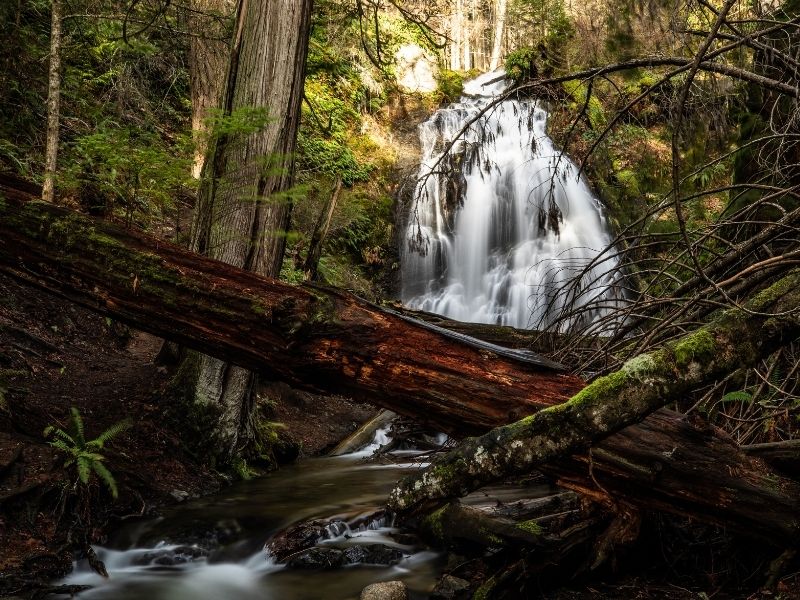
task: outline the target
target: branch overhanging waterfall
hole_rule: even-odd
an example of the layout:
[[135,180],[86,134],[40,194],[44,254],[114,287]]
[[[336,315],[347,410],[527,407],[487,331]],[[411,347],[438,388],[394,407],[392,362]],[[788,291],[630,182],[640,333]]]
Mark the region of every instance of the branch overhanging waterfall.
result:
[[556,326],[560,330],[590,323],[610,313],[621,304],[619,263],[614,252],[605,252],[611,244],[601,206],[569,158],[556,149],[546,133],[547,112],[534,99],[512,98],[496,101],[510,84],[494,71],[467,83],[461,100],[438,111],[420,127],[422,158],[402,250],[402,301],[410,307],[436,313],[459,320],[540,329]]

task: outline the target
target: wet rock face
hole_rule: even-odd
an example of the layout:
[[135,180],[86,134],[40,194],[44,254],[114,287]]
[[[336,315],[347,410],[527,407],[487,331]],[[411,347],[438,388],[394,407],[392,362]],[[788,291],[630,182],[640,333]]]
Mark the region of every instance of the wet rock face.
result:
[[304,569],[331,569],[351,565],[370,565],[389,566],[395,564],[403,559],[404,553],[400,550],[384,544],[359,544],[343,549],[332,547],[314,547],[291,556],[286,562],[287,568]]
[[171,566],[186,563],[208,555],[208,551],[202,548],[193,546],[180,546],[170,549],[157,549],[143,554],[133,563],[139,565],[152,565]]
[[444,575],[439,581],[433,591],[431,596],[431,600],[465,600],[470,597],[470,583],[463,579],[449,575]]
[[390,581],[372,584],[364,588],[360,596],[360,600],[406,600],[408,596],[406,585],[402,582],[398,581]]
[[288,560],[286,564],[288,568],[301,569],[332,569],[344,566],[345,562],[345,556],[344,551],[336,548],[331,548],[315,547],[298,554]]
[[274,556],[278,562],[284,562],[291,556],[313,546],[323,539],[330,537],[331,533],[337,535],[345,531],[347,526],[344,521],[336,520],[312,520],[292,526],[277,534],[267,545],[265,549],[268,554]]
[[381,544],[362,544],[348,547],[344,552],[347,564],[361,564],[380,565],[387,566],[395,564],[404,558],[404,553],[397,549],[387,545]]

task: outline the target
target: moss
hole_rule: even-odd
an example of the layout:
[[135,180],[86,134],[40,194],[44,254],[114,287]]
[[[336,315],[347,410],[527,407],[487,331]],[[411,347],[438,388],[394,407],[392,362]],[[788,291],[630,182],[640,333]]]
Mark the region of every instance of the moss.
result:
[[426,516],[423,520],[423,526],[428,529],[435,538],[440,541],[445,541],[445,528],[443,522],[445,513],[448,507],[444,506]]
[[677,366],[681,367],[685,367],[693,362],[697,362],[706,361],[712,359],[717,349],[717,344],[715,338],[707,328],[703,328],[692,334],[687,336],[675,344],[673,350]]
[[619,391],[628,384],[629,376],[624,369],[597,379],[573,397],[569,402],[562,406],[571,406],[596,402],[599,399],[615,397]]
[[472,597],[473,600],[488,600],[497,584],[497,583],[494,577],[490,577],[489,579],[482,584],[474,593]]
[[516,527],[521,530],[536,536],[543,535],[543,530],[536,520],[535,518],[531,520],[525,521],[517,523]]
[[[777,282],[771,286],[757,294],[750,304],[750,310],[760,311],[770,307],[783,298],[791,294],[796,294],[798,289],[800,289],[800,271],[795,271]],[[797,304],[793,301],[792,306]]]

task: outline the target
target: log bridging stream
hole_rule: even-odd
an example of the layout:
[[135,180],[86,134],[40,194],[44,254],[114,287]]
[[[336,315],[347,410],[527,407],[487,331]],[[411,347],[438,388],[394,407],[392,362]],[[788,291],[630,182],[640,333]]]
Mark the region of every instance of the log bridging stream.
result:
[[[350,394],[456,435],[480,434],[571,398],[586,385],[580,378],[474,343],[466,344],[440,331],[384,311],[345,292],[313,286],[293,286],[245,272],[134,231],[41,202],[29,202],[8,192],[0,202],[0,271],[138,328],[312,391]],[[619,499],[641,508],[654,508],[725,525],[782,545],[796,543],[800,510],[800,486],[770,470],[764,462],[747,455],[717,431],[662,409],[641,422],[600,441],[590,455],[561,458],[540,467],[564,485],[611,505]],[[570,427],[568,419],[558,426]]]

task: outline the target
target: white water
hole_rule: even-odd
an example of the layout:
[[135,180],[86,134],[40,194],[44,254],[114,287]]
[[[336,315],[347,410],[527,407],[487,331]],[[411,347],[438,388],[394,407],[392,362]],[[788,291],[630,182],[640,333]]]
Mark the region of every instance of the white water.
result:
[[[571,306],[587,307],[580,317],[562,320],[559,329],[592,322],[619,302],[616,284],[617,262],[601,252],[610,244],[600,204],[578,174],[577,166],[555,148],[546,131],[547,112],[532,99],[508,99],[487,110],[461,135],[462,129],[506,89],[507,82],[486,83],[498,78],[497,72],[481,76],[465,85],[465,94],[458,102],[439,110],[419,128],[423,156],[402,251],[402,302],[413,308],[441,314],[458,320],[543,329]],[[454,193],[453,181],[460,181],[462,193]],[[549,210],[554,203],[562,217]],[[449,154],[444,151],[458,137]],[[600,255],[597,264],[589,266]]]
[[[441,554],[423,548],[403,545],[391,536],[398,531],[386,518],[366,518],[383,506],[390,489],[410,467],[402,464],[364,465],[359,453],[333,458],[307,459],[300,465],[286,467],[261,479],[239,483],[218,495],[191,501],[168,510],[163,518],[148,519],[120,531],[107,547],[95,547],[98,556],[105,564],[110,576],[107,580],[93,572],[85,560],[77,561],[74,571],[61,583],[94,586],[78,597],[100,600],[217,600],[223,599],[250,600],[290,599],[295,600],[355,600],[364,586],[377,581],[400,579],[408,584],[412,598],[420,598],[433,586],[443,567]],[[327,571],[312,571],[288,568],[267,555],[263,546],[274,533],[291,524],[315,518],[331,518],[332,524],[319,544],[343,548],[354,545],[381,543],[401,550],[405,557],[393,566],[358,565]],[[207,556],[192,557],[183,549],[199,547],[192,539],[204,531],[219,529],[231,532],[223,542],[212,546]],[[160,564],[157,558],[160,552],[176,551],[186,559],[176,564]]]

